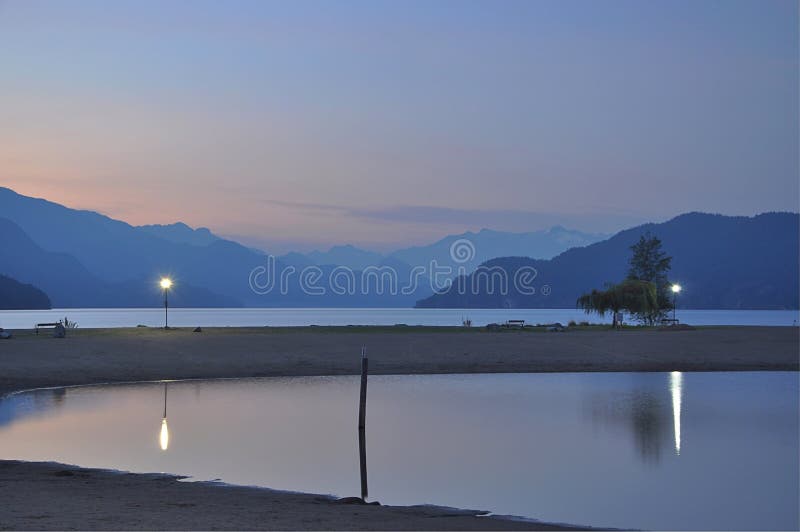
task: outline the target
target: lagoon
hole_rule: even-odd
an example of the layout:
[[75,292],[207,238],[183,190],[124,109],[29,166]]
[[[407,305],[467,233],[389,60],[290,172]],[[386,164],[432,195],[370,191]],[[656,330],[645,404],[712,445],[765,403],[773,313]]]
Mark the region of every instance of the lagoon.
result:
[[[370,376],[367,413],[367,452],[370,498],[389,505],[431,503],[587,525],[659,529],[798,529],[798,374],[794,372],[676,373],[608,373]],[[357,376],[242,379],[94,386],[41,390],[11,395],[0,402],[0,450],[4,459],[51,460],[91,467],[184,474],[196,480],[220,479],[231,483],[348,496],[359,494],[357,422],[358,380]],[[161,435],[165,424],[168,438],[165,446]]]

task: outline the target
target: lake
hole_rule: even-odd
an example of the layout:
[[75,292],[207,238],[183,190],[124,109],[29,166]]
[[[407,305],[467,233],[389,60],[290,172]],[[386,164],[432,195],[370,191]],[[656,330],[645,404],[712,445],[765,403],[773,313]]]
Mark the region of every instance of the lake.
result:
[[[169,313],[169,324],[176,327],[249,326],[360,325],[393,325],[397,324],[441,326],[459,326],[464,318],[470,318],[475,326],[504,322],[510,319],[523,319],[530,323],[567,323],[571,320],[610,323],[610,314],[603,318],[593,315],[589,316],[576,309],[424,309],[402,308],[247,308],[217,309],[187,308],[170,308]],[[0,327],[11,329],[31,328],[37,323],[53,322],[68,317],[82,328],[133,327],[140,324],[155,327],[164,325],[164,308],[130,309],[78,309],[77,308],[33,311],[0,311]],[[749,325],[790,326],[800,319],[800,310],[678,310],[677,317],[683,322],[695,325]]]
[[[392,504],[432,503],[586,525],[659,529],[798,529],[798,374],[794,372],[674,373],[606,373],[374,376],[369,379],[366,440],[370,499]],[[333,377],[273,378],[109,385],[42,390],[15,394],[0,401],[0,456],[7,459],[50,460],[100,468],[184,474],[199,480],[218,479],[232,483],[347,496],[360,493],[357,425],[358,377]]]

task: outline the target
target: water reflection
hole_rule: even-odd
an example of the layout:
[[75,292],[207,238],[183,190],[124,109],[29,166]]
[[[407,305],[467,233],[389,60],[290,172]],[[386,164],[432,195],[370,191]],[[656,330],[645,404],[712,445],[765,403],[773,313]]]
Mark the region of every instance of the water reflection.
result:
[[661,451],[663,443],[667,437],[668,418],[662,402],[651,393],[642,393],[632,405],[630,417],[641,457],[645,461],[659,462],[661,458]]
[[64,406],[67,393],[67,388],[56,388],[40,390],[33,394],[24,393],[12,395],[0,401],[0,427],[14,423],[28,417],[51,414]]
[[681,447],[681,413],[682,391],[682,385],[683,377],[681,372],[673,371],[670,375],[670,391],[672,399],[673,421],[673,425],[675,448],[676,455],[680,455]]
[[[527,515],[546,520],[636,529],[799,529],[798,373],[747,373],[568,374],[376,376],[369,379],[370,437],[369,496],[391,505],[430,503],[489,510],[503,514]],[[169,382],[68,389],[63,405],[36,416],[20,417],[0,427],[0,455],[6,459],[45,460],[141,472],[161,471],[234,483],[345,496],[359,493],[359,453],[354,453],[359,376],[343,376],[200,382]],[[179,442],[167,441],[163,452],[155,411],[162,413],[162,422],[179,423]],[[57,403],[49,390],[6,399],[16,403]]]
[[169,433],[167,421],[167,403],[168,385],[165,381],[164,386],[164,405],[163,414],[160,433],[159,439],[160,447],[162,451],[167,451],[169,444]]
[[[589,392],[585,398],[584,410],[591,418],[596,429],[610,430],[623,429],[632,435],[641,460],[646,463],[656,464],[661,461],[663,448],[673,443],[671,436],[674,434],[674,445],[676,454],[680,454],[681,438],[680,432],[682,388],[682,375],[679,371],[668,374],[631,374],[630,378],[636,381],[632,390],[624,392],[618,389],[611,389]],[[670,400],[666,400],[663,382],[667,378]],[[670,416],[672,420],[672,431],[670,431]],[[669,410],[670,402],[672,406],[671,416]]]

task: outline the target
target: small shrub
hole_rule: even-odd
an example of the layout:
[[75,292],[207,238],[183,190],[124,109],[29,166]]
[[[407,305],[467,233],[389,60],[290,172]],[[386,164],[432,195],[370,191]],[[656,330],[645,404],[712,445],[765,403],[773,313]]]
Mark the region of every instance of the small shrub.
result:
[[70,321],[66,315],[63,320],[59,320],[59,321],[65,329],[77,329],[78,327],[78,323],[74,321]]

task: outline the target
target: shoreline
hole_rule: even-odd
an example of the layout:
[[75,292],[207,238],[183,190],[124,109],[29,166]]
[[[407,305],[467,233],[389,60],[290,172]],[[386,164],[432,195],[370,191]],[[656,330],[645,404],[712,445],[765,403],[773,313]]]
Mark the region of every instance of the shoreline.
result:
[[[91,329],[69,331],[65,340],[19,333],[11,340],[0,340],[0,357],[6,370],[0,378],[0,396],[39,388],[171,380],[358,374],[360,359],[359,345],[367,345],[372,374],[569,372],[580,371],[799,371],[797,327],[719,327],[685,331],[627,330],[577,330],[559,334],[524,331],[487,332],[481,329],[435,328],[352,327],[330,328],[301,327],[297,328],[218,328],[192,334],[191,329]],[[404,507],[339,504],[327,496],[199,481],[180,482],[178,476],[106,471],[46,462],[1,461],[0,466],[0,496],[6,503],[0,511],[0,525],[15,529],[233,529],[554,530],[582,529],[586,527],[541,522],[525,517],[485,515],[481,512],[429,506]]]
[[139,381],[200,378],[337,375],[360,374],[360,348],[366,345],[371,374],[512,373],[529,372],[654,371],[800,371],[800,327],[739,327],[733,326],[670,331],[627,329],[618,331],[596,328],[551,332],[513,330],[492,332],[477,328],[385,327],[207,328],[197,334],[188,329],[71,329],[63,340],[52,338],[45,332],[37,336],[30,331],[16,331],[14,338],[0,341],[0,355],[4,370],[0,376],[0,395],[14,390],[104,382]]
[[25,530],[57,530],[70,529],[93,530],[421,530],[586,530],[587,527],[542,522],[527,517],[492,515],[485,511],[453,508],[432,505],[398,506],[346,503],[330,495],[285,491],[257,486],[243,486],[214,481],[182,481],[188,477],[166,473],[133,473],[125,471],[82,467],[54,462],[30,462],[0,459],[0,490],[4,503],[0,516],[0,523],[4,529]]

